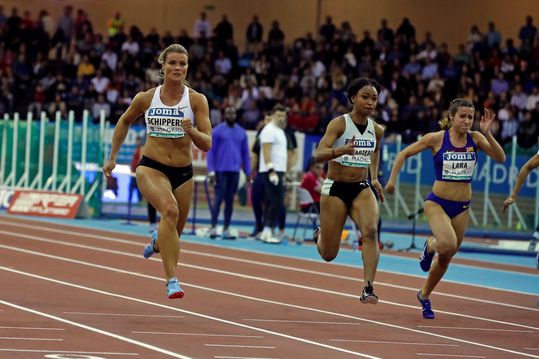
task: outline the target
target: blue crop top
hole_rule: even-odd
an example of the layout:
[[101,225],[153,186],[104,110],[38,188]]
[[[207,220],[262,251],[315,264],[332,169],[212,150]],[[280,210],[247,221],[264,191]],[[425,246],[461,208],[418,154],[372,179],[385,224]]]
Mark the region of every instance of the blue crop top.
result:
[[433,157],[435,169],[436,180],[448,182],[460,182],[471,183],[477,160],[477,146],[473,140],[470,133],[467,134],[467,144],[463,147],[456,147],[451,144],[449,133],[449,130],[445,130],[443,137],[442,145],[440,149]]

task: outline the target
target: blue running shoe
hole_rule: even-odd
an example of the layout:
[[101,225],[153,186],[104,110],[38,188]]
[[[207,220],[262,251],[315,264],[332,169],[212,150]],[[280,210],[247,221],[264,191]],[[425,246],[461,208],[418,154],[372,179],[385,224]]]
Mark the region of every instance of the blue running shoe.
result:
[[435,253],[430,253],[428,250],[428,240],[425,242],[423,250],[419,259],[420,266],[421,268],[424,272],[428,272],[430,270],[433,258],[434,258]]
[[177,278],[174,277],[169,280],[166,285],[167,291],[167,295],[169,299],[183,298],[184,294],[184,292],[181,288]]
[[422,306],[422,312],[423,318],[428,319],[434,319],[435,317],[434,312],[433,312],[431,307],[431,303],[429,299],[423,299],[421,294],[421,290],[419,290],[417,294],[417,298],[420,303]]
[[155,243],[157,240],[158,235],[158,231],[156,230],[152,232],[152,237],[149,243],[144,247],[143,256],[148,259],[149,258],[155,253],[159,253],[160,252],[154,249]]

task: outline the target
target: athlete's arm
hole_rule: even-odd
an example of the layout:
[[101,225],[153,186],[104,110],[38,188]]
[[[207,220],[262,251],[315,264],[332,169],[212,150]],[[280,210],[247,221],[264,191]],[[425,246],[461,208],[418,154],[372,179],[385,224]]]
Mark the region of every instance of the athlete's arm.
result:
[[496,115],[489,109],[485,109],[485,114],[481,117],[480,124],[480,128],[482,133],[475,131],[472,132],[472,137],[477,144],[477,147],[485,152],[486,154],[497,162],[501,163],[505,162],[506,158],[505,152],[499,143],[495,139],[490,132],[490,126]]
[[103,172],[107,178],[109,177],[116,164],[117,155],[121,146],[125,140],[130,126],[137,118],[143,114],[148,104],[148,92],[139,92],[134,98],[127,110],[122,114],[115,127],[112,138],[110,155],[103,167]]
[[515,184],[511,194],[504,202],[503,212],[505,212],[508,207],[516,201],[517,197],[522,185],[529,174],[533,170],[539,166],[539,154],[536,154],[531,158],[523,165],[519,171],[518,175],[517,175]]
[[416,142],[408,146],[398,153],[393,163],[393,164],[390,176],[385,188],[388,193],[392,194],[394,191],[394,186],[398,175],[406,159],[419,153],[428,148],[434,149],[435,143],[440,142],[440,137],[444,132],[428,133]]
[[371,185],[377,193],[379,199],[384,203],[384,196],[382,191],[383,189],[378,179],[378,175],[380,152],[379,150],[381,141],[383,137],[384,131],[383,127],[377,124],[374,125],[375,130],[376,140],[376,145],[374,153],[371,156],[371,163],[369,167],[371,179]]
[[199,149],[206,152],[211,148],[212,142],[212,131],[211,122],[209,116],[209,108],[207,100],[205,96],[194,91],[190,96],[192,106],[196,121],[196,127],[194,127],[191,119],[186,119],[182,120],[182,126],[193,142]]
[[354,138],[345,145],[345,146],[334,149],[332,148],[335,142],[345,131],[345,126],[344,117],[340,116],[330,121],[325,133],[320,142],[315,153],[315,158],[317,162],[328,161],[346,154],[353,155],[354,151],[353,143]]

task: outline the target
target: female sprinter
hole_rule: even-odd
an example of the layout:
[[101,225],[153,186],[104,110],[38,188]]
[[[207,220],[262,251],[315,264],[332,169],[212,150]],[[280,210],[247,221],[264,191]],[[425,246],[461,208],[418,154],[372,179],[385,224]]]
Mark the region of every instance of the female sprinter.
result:
[[205,152],[210,149],[212,139],[208,105],[206,98],[187,86],[185,82],[188,66],[188,54],[185,48],[178,44],[171,44],[160,55],[157,61],[161,64],[164,81],[162,85],[137,94],[129,107],[120,118],[114,130],[110,156],[103,168],[104,174],[109,177],[116,164],[116,160],[120,147],[124,141],[131,123],[144,113],[147,130],[147,140],[143,150],[143,156],[136,170],[136,177],[141,193],[161,214],[161,220],[157,231],[153,232],[151,242],[144,250],[144,257],[148,258],[157,252],[161,253],[165,273],[167,294],[170,299],[183,297],[184,293],[176,276],[176,272],[179,255],[179,238],[185,225],[193,192],[192,143]]
[[[446,271],[452,258],[458,250],[463,240],[469,217],[469,209],[472,196],[471,183],[474,170],[476,165],[478,148],[498,162],[504,162],[506,158],[504,151],[491,134],[489,128],[495,116],[492,111],[485,109],[485,114],[480,118],[480,131],[470,131],[473,123],[475,110],[472,102],[467,99],[459,98],[452,101],[448,110],[449,118],[441,121],[442,131],[427,134],[419,140],[402,150],[395,159],[389,179],[385,188],[388,193],[392,194],[397,176],[406,158],[410,157],[426,149],[432,149],[436,179],[431,192],[426,197],[424,208],[433,236],[426,241],[420,260],[421,269],[429,274],[426,282],[416,295],[422,307],[423,318],[435,319],[429,296]],[[435,253],[438,253],[438,258],[431,267]]]
[[316,161],[329,161],[327,177],[322,184],[320,206],[320,228],[315,230],[314,237],[319,253],[324,260],[331,261],[337,256],[341,241],[341,232],[349,214],[361,232],[363,243],[362,257],[364,268],[364,287],[360,300],[363,303],[377,304],[378,298],[373,291],[373,285],[379,258],[377,231],[379,212],[377,201],[369,186],[368,179],[370,169],[371,184],[383,202],[382,187],[377,178],[379,158],[379,144],[384,132],[383,128],[370,117],[373,113],[376,107],[380,86],[376,81],[365,78],[353,80],[347,89],[348,97],[353,106],[351,112],[331,120],[315,154]]

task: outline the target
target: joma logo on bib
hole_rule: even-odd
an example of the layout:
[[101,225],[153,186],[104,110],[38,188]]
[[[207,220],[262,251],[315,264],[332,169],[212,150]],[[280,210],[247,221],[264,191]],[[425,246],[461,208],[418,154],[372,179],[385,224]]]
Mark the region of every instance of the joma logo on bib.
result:
[[170,117],[183,118],[185,114],[181,111],[175,108],[150,108],[148,111],[148,116]]

